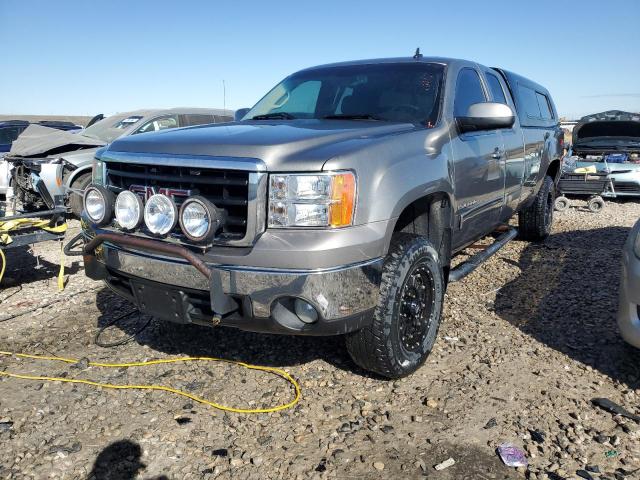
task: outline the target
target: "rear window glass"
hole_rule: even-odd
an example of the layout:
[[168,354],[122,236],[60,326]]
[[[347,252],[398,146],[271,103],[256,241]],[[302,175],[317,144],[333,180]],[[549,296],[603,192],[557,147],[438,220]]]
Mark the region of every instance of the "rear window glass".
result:
[[540,93],[536,92],[536,94],[541,115],[542,119],[552,119],[553,117],[549,104],[548,98],[544,95]]
[[537,118],[541,118],[540,108],[538,102],[537,97],[537,93],[533,89],[519,84],[518,87],[520,99],[525,112],[529,117]]
[[495,75],[491,74],[486,74],[487,78],[490,90],[491,90],[494,102],[502,103],[507,105],[507,102],[501,85],[499,79]]
[[186,114],[184,117],[186,126],[193,126],[207,124],[214,123],[214,116],[207,114]]

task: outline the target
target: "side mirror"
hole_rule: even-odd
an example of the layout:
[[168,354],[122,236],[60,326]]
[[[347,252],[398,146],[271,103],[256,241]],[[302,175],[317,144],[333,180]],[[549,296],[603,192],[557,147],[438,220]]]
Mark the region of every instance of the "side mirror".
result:
[[512,127],[515,121],[514,113],[509,106],[501,103],[487,102],[470,105],[467,112],[466,116],[456,117],[456,122],[460,132],[464,133],[468,132],[492,130]]
[[242,120],[242,119],[250,109],[251,108],[242,108],[235,111],[234,118],[235,121],[239,121]]

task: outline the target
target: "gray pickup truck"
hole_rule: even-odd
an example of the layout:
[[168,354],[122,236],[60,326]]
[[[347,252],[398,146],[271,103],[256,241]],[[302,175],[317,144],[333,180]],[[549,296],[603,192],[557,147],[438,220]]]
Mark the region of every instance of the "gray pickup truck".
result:
[[[228,326],[258,332],[313,335],[345,335],[347,347],[354,361],[363,368],[391,378],[409,375],[425,361],[435,342],[447,283],[458,279],[517,234],[524,240],[543,240],[551,230],[555,185],[560,172],[561,134],[554,105],[546,88],[515,74],[464,60],[422,57],[418,52],[414,57],[358,61],[308,68],[287,77],[235,122],[223,125],[192,127],[118,139],[96,155],[92,184],[85,190],[83,222],[85,268],[88,277],[104,280],[111,289],[135,303],[142,312],[176,322]],[[497,231],[495,244],[453,269],[452,257],[470,244]],[[504,227],[517,212],[519,229]]]

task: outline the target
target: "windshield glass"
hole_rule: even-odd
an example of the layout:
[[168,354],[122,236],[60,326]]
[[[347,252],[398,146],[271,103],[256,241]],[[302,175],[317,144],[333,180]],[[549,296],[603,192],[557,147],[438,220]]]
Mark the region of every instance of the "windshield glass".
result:
[[97,139],[105,142],[110,143],[127,132],[144,117],[137,115],[115,115],[97,122],[84,130],[83,130],[81,134],[87,137]]
[[440,105],[440,95],[445,67],[439,64],[415,62],[350,65],[312,69],[294,74],[276,86],[247,113],[243,120],[280,119],[350,119],[418,123],[431,127],[437,122]]

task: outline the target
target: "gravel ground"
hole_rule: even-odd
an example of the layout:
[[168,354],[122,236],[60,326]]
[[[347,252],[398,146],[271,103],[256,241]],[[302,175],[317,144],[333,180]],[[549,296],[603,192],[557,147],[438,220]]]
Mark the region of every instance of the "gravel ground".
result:
[[[67,259],[68,286],[62,294],[56,291],[58,244],[35,244],[32,252],[12,252],[0,297],[0,350],[62,356],[110,363],[191,355],[206,355],[287,369],[302,385],[303,399],[295,408],[277,413],[248,415],[227,413],[163,392],[101,390],[87,386],[0,378],[0,478],[188,479],[231,478],[426,478],[436,479],[581,478],[577,472],[589,467],[593,478],[640,478],[640,425],[592,406],[591,398],[606,397],[640,414],[640,353],[624,346],[615,327],[620,251],[630,226],[640,215],[640,204],[610,202],[604,212],[596,216],[579,207],[557,215],[554,233],[543,246],[514,241],[473,274],[448,289],[444,319],[435,350],[423,368],[408,379],[388,382],[357,369],[346,354],[341,338],[309,338],[260,335],[238,331],[162,323],[134,315],[105,330],[102,341],[113,341],[144,329],[128,345],[104,349],[93,342],[98,327],[133,309],[99,284],[85,278],[77,259]],[[292,388],[281,378],[227,364],[175,364],[137,369],[103,369],[97,368],[0,357],[0,370],[119,383],[166,385],[185,389],[209,399],[234,406],[257,407],[280,404],[292,399]],[[529,469],[504,467],[494,451],[501,442],[511,442],[528,452]],[[456,464],[438,472],[433,466],[451,457]]]

